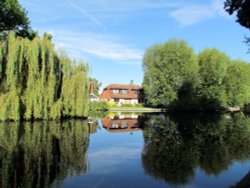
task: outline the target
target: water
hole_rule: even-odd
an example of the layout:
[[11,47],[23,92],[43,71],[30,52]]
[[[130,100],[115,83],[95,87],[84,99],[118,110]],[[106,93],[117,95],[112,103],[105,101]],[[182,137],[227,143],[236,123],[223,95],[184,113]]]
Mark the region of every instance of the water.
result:
[[107,117],[102,119],[94,118],[90,120],[69,120],[62,122],[6,123],[0,123],[0,187],[22,187],[26,188],[41,187],[125,187],[183,187],[187,188],[228,187],[239,185],[241,180],[246,176],[250,179],[249,173],[250,169],[250,117],[241,114],[205,115],[180,115],[176,116],[160,114],[118,114],[112,113]]

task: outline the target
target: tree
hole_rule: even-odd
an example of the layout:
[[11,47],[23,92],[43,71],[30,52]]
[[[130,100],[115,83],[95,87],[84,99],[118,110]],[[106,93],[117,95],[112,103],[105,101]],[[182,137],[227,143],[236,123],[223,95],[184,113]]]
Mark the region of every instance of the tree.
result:
[[134,85],[134,80],[130,80],[130,85]]
[[87,63],[82,62],[77,63],[66,56],[58,56],[55,51],[53,43],[50,41],[50,37],[46,35],[41,39],[37,37],[32,40],[25,38],[18,37],[11,33],[6,39],[0,41],[0,121],[11,120],[20,120],[24,119],[28,120],[33,119],[57,119],[65,117],[87,117],[89,110],[89,78],[88,74],[89,70]]
[[225,86],[223,81],[226,74],[227,66],[229,62],[229,58],[223,53],[216,49],[204,49],[198,56],[199,68],[200,88],[199,86],[200,106],[202,108],[206,108],[206,110],[213,110],[219,108],[224,108],[226,105],[226,99]]
[[227,106],[232,107],[242,107],[246,104],[250,103],[250,84],[249,86],[250,80],[250,66],[246,62],[238,61],[232,61],[228,66],[225,77],[223,82],[224,82],[227,99]]
[[250,0],[226,0],[225,4],[224,2],[224,7],[227,12],[231,15],[236,11],[237,13],[237,22],[241,25],[249,29],[250,29]]
[[183,87],[186,82],[194,83],[194,80],[197,74],[198,67],[195,55],[192,48],[188,46],[185,41],[172,40],[164,44],[156,45],[148,49],[145,53],[143,61],[144,77],[143,85],[146,93],[147,99],[153,106],[160,106],[165,107],[173,105],[180,97],[179,92]]
[[93,89],[92,87],[93,91],[93,94],[97,96],[99,96],[99,90],[102,85],[102,83],[98,81],[98,80],[94,78],[90,78],[90,84],[91,82]]
[[[250,29],[250,0],[226,0],[225,4],[224,2],[224,7],[227,12],[231,15],[235,12],[237,12],[237,20],[236,20],[240,25],[249,29]],[[250,39],[249,37],[245,37],[245,44],[246,42],[249,46],[250,44]],[[250,49],[249,50],[250,52]]]
[[23,37],[34,38],[35,35],[38,35],[29,27],[30,22],[28,16],[27,18],[27,13],[23,7],[19,4],[18,0],[1,0],[0,3],[0,37],[3,38],[8,33],[11,31],[16,33],[19,36]]

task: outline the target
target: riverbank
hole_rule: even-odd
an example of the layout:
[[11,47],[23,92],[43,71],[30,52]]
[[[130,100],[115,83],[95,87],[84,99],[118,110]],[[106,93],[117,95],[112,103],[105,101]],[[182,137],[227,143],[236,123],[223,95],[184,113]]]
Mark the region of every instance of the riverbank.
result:
[[113,107],[109,109],[109,111],[116,112],[166,112],[166,110],[165,109],[155,108],[138,107],[137,107]]

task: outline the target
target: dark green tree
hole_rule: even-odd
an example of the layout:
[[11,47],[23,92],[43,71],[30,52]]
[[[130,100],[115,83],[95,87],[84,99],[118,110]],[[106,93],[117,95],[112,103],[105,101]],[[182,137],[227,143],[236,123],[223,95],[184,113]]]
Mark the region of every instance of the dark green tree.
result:
[[[227,12],[231,15],[235,12],[236,12],[237,18],[237,20],[236,20],[240,25],[249,29],[250,29],[250,0],[226,0],[224,4],[224,7]],[[249,46],[250,44],[250,39],[249,37],[245,37],[245,41]],[[250,49],[249,50],[250,52]]]
[[18,36],[32,38],[37,34],[31,29],[30,24],[29,18],[27,17],[27,13],[23,7],[19,4],[18,0],[1,0],[0,3],[0,38],[3,38],[7,33],[11,32],[15,32]]
[[234,13],[235,12],[237,12],[237,22],[241,25],[249,29],[250,29],[250,1],[248,0],[226,0],[224,4],[224,7],[225,9],[230,15]]

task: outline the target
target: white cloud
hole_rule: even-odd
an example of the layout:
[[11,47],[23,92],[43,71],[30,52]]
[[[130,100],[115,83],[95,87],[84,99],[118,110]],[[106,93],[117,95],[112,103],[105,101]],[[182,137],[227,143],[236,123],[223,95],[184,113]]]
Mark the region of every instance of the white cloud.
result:
[[170,16],[174,18],[183,26],[187,26],[195,24],[206,19],[212,18],[215,16],[215,12],[213,8],[209,6],[188,6],[190,7],[186,7],[180,8],[171,13]]
[[137,49],[130,47],[127,45],[123,44],[123,42],[119,41],[119,38],[117,37],[106,35],[80,32],[68,31],[65,30],[63,31],[58,30],[58,31],[53,30],[54,36],[54,41],[57,47],[64,47],[70,54],[82,56],[84,55],[92,55],[96,56],[100,58],[109,59],[113,61],[121,61],[122,63],[127,62],[138,62],[142,60],[143,52]]
[[91,14],[87,11],[86,10],[83,6],[80,6],[72,1],[67,0],[67,1],[69,4],[71,6],[85,16],[93,22],[99,26],[105,29],[104,25],[102,24],[100,20],[95,17],[97,16],[95,16],[92,14]]
[[198,5],[200,4],[187,5],[185,6],[183,5],[179,7],[174,11],[169,16],[177,20],[181,26],[188,26],[193,25],[200,22],[210,19],[214,18],[217,16],[227,16],[223,8],[224,7],[223,0],[212,0],[209,5]]
[[[198,4],[193,1],[173,0],[128,0],[124,1],[112,0],[77,0],[55,1],[46,0],[42,1],[26,0],[20,0],[32,15],[34,15],[32,22],[35,22],[35,28],[41,32],[50,30],[53,35],[53,40],[58,48],[64,47],[69,54],[76,58],[80,58],[89,59],[93,56],[110,60],[125,64],[137,64],[141,62],[143,54],[142,50],[135,48],[131,42],[121,40],[122,37],[113,36],[109,30],[108,25],[116,23],[115,21],[121,22],[122,20],[120,16],[125,16],[136,15],[132,13],[139,13],[143,14],[149,12],[152,10],[158,10],[154,12],[160,12],[165,11],[166,13],[172,10],[174,11],[169,14],[172,18],[176,19],[181,26],[189,26],[214,17],[224,14],[223,5],[223,0],[212,0],[207,4]],[[97,34],[101,32],[110,33],[108,34]]]

